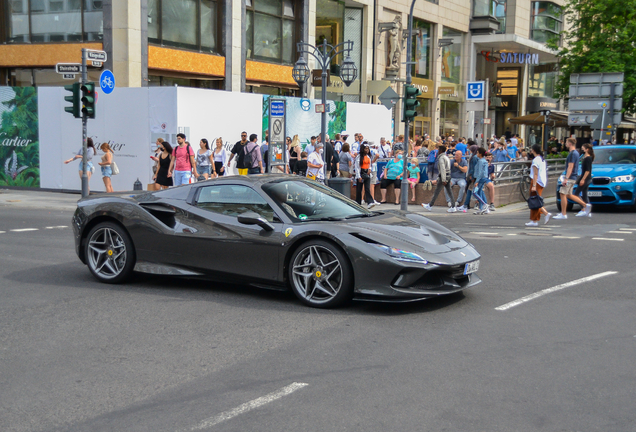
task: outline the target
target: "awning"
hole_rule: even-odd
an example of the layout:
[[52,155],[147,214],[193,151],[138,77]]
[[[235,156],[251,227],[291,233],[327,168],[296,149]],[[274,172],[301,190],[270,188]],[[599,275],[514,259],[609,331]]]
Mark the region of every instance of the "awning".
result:
[[[533,113],[528,115],[512,118],[508,121],[512,124],[540,126],[545,124],[545,120],[544,116],[540,113]],[[568,127],[568,119],[567,114],[552,112],[548,117],[548,126],[553,127]]]

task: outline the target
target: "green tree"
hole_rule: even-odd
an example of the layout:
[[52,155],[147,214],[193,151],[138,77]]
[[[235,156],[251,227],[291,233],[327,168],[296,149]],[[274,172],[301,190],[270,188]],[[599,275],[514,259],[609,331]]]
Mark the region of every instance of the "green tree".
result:
[[334,102],[335,106],[335,110],[329,113],[328,128],[327,134],[333,139],[335,135],[346,129],[346,102],[338,101]]
[[566,30],[561,33],[564,46],[558,47],[558,40],[553,40],[548,43],[549,47],[558,51],[560,75],[557,84],[557,93],[559,97],[565,97],[569,94],[570,74],[578,73],[623,72],[625,77],[624,81],[623,110],[630,113],[636,112],[636,0],[609,1],[605,0],[568,0],[563,14]]

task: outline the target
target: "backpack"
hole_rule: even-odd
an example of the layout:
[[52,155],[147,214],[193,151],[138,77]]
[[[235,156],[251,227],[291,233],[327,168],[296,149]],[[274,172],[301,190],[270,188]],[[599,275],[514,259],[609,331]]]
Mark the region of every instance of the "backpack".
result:
[[430,152],[429,153],[427,161],[429,163],[435,164],[433,163],[435,163],[438,151],[439,150],[434,150]]
[[[194,155],[194,154],[193,150],[191,154],[191,151],[190,153],[191,147],[189,144],[186,148],[186,158],[191,167],[191,171],[192,169],[192,163],[190,157]],[[173,151],[173,153],[175,157],[175,160],[177,157],[177,151],[179,148],[179,146],[176,146]]]
[[253,154],[254,150],[259,146],[255,145],[253,149],[249,151],[247,151],[247,147],[248,143],[243,150],[244,151],[243,166],[245,168],[252,168],[256,159]]

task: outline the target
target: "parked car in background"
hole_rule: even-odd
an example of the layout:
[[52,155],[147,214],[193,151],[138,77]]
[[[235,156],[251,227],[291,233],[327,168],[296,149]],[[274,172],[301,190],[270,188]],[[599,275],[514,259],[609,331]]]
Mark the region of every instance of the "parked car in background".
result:
[[[588,193],[589,200],[592,205],[612,205],[624,207],[630,207],[636,209],[636,145],[614,145],[610,146],[601,146],[594,147],[595,155],[592,171],[592,181]],[[557,207],[561,210],[561,201],[558,191],[565,175],[565,171],[560,177],[557,183]],[[568,200],[567,211],[572,210],[574,203]]]

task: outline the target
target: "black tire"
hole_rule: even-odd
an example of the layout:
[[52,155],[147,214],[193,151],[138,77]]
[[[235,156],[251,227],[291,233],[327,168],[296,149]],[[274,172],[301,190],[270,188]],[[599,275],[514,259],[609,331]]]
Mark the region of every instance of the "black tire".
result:
[[532,180],[528,177],[523,177],[520,182],[519,185],[520,191],[524,201],[528,201],[530,194],[531,184]]
[[353,273],[348,257],[340,248],[327,241],[316,239],[307,242],[298,247],[292,256],[288,264],[288,275],[292,291],[303,304],[318,308],[331,308],[343,305],[351,300],[353,293]]
[[117,224],[112,222],[101,222],[91,229],[86,237],[85,246],[85,254],[87,266],[95,278],[99,281],[104,283],[117,284],[125,281],[132,275],[136,260],[136,255],[133,243],[130,237],[124,228]]

